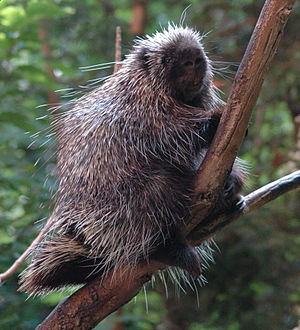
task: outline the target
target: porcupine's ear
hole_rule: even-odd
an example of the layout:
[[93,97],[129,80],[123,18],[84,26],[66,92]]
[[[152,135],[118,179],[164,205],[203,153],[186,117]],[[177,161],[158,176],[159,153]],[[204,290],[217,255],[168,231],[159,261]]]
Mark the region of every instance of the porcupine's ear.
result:
[[138,59],[141,64],[142,64],[142,68],[146,70],[149,68],[149,55],[147,54],[147,50],[145,48],[141,48],[138,55]]
[[172,60],[170,56],[167,54],[163,56],[161,60],[161,63],[164,65],[168,65],[171,61]]

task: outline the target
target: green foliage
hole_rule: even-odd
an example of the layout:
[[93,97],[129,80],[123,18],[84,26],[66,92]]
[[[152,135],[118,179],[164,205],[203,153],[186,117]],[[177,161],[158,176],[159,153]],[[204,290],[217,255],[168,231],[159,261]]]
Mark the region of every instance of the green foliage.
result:
[[[1,0],[0,5],[0,128],[1,136],[0,163],[0,272],[5,271],[26,248],[37,234],[42,226],[40,219],[45,219],[51,211],[51,187],[56,187],[52,173],[55,166],[55,145],[48,142],[50,117],[46,107],[36,108],[41,104],[48,104],[46,91],[83,85],[90,79],[103,77],[112,72],[112,68],[94,72],[80,72],[79,66],[114,61],[115,27],[121,25],[123,52],[127,53],[133,38],[129,30],[132,14],[131,1],[25,0]],[[295,327],[299,314],[300,295],[299,270],[299,212],[299,193],[294,192],[283,196],[250,215],[217,237],[222,254],[216,252],[216,263],[205,273],[209,284],[199,289],[199,306],[194,292],[182,293],[180,299],[175,299],[171,285],[168,300],[163,289],[156,290],[148,289],[148,303],[143,293],[123,308],[121,315],[112,315],[96,329],[112,329],[116,322],[122,322],[126,329],[168,329],[172,323],[183,329],[233,329],[286,329]],[[286,165],[295,151],[295,127],[293,123],[292,106],[299,103],[299,46],[297,42],[300,25],[300,11],[298,6],[288,24],[278,52],[271,66],[271,70],[267,77],[241,152],[242,158],[247,160],[251,166],[249,182],[249,191],[279,177],[288,172]],[[205,33],[210,31],[205,40],[205,44],[213,60],[238,63],[241,59],[263,1],[247,0],[224,1],[214,0],[193,1],[155,0],[148,3],[146,32],[151,33],[171,21],[178,23],[183,11],[190,3],[185,22]],[[28,298],[25,294],[17,292],[17,274],[0,287],[0,329],[33,329],[67,293],[55,293],[43,298]],[[215,63],[216,67],[227,67],[216,78],[221,84],[226,96],[230,87],[236,66],[225,63]],[[51,55],[47,60],[41,51],[42,42],[38,34],[41,28],[47,31]],[[45,67],[46,63],[54,70],[55,81],[50,77]],[[59,101],[65,104],[68,100],[62,97]],[[262,121],[257,120],[262,110]],[[111,5],[112,11],[106,5]]]

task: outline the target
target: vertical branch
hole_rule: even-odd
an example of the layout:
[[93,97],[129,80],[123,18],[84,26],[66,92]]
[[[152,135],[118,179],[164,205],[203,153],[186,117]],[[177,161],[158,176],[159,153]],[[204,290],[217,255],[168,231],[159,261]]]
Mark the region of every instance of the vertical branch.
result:
[[121,29],[118,25],[116,28],[116,33],[115,50],[115,58],[114,73],[115,73],[119,70],[121,59]]

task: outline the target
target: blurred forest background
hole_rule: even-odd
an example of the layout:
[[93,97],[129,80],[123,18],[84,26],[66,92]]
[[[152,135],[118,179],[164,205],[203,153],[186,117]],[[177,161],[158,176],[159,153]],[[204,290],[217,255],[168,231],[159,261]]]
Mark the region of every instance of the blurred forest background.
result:
[[[55,168],[55,144],[49,144],[47,135],[51,118],[47,106],[37,108],[40,104],[64,103],[68,100],[54,90],[86,85],[87,81],[104,77],[112,73],[113,66],[100,70],[84,72],[78,67],[114,61],[115,47],[115,27],[120,26],[122,30],[122,53],[127,54],[135,36],[153,32],[167,26],[168,20],[178,23],[183,10],[191,4],[184,23],[206,34],[205,46],[220,73],[216,75],[215,82],[224,92],[225,101],[238,65],[242,57],[263,4],[257,0],[193,0],[185,1],[163,0],[141,1],[117,0],[1,0],[0,5],[0,122],[0,272],[5,271],[34,239],[51,210],[51,188],[56,186],[52,172]],[[208,283],[205,287],[198,288],[198,294],[188,289],[177,298],[174,287],[170,284],[167,296],[164,286],[157,283],[155,289],[148,287],[146,300],[143,292],[121,310],[104,321],[97,329],[200,329],[293,329],[300,318],[300,269],[299,192],[294,191],[285,195],[242,219],[215,238],[220,250],[215,253],[215,261],[205,273]],[[251,175],[248,181],[248,192],[299,168],[300,158],[300,7],[298,2],[289,21],[270,70],[266,77],[240,156],[251,164]],[[66,294],[55,293],[43,298],[29,298],[23,293],[17,292],[17,273],[0,288],[0,329],[33,329]]]

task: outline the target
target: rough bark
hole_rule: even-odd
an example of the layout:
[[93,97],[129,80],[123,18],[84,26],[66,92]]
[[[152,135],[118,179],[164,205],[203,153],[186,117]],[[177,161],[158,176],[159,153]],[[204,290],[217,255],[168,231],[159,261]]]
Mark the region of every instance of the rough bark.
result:
[[225,214],[218,217],[219,218],[212,219],[208,217],[201,222],[199,224],[187,237],[190,242],[194,245],[199,245],[205,240],[213,236],[219,231],[223,229],[244,215],[249,213],[282,195],[287,192],[300,187],[300,170],[299,170],[292,173],[266,185],[245,196],[246,209],[242,212],[237,212],[234,214]]
[[107,316],[132,299],[140,290],[145,283],[150,280],[152,274],[164,266],[155,262],[142,266],[136,269],[125,272],[121,278],[112,278],[109,276],[101,282],[100,280],[93,280],[90,284],[85,286],[63,301],[55,308],[37,329],[50,329],[54,330],[69,329],[91,329]]

